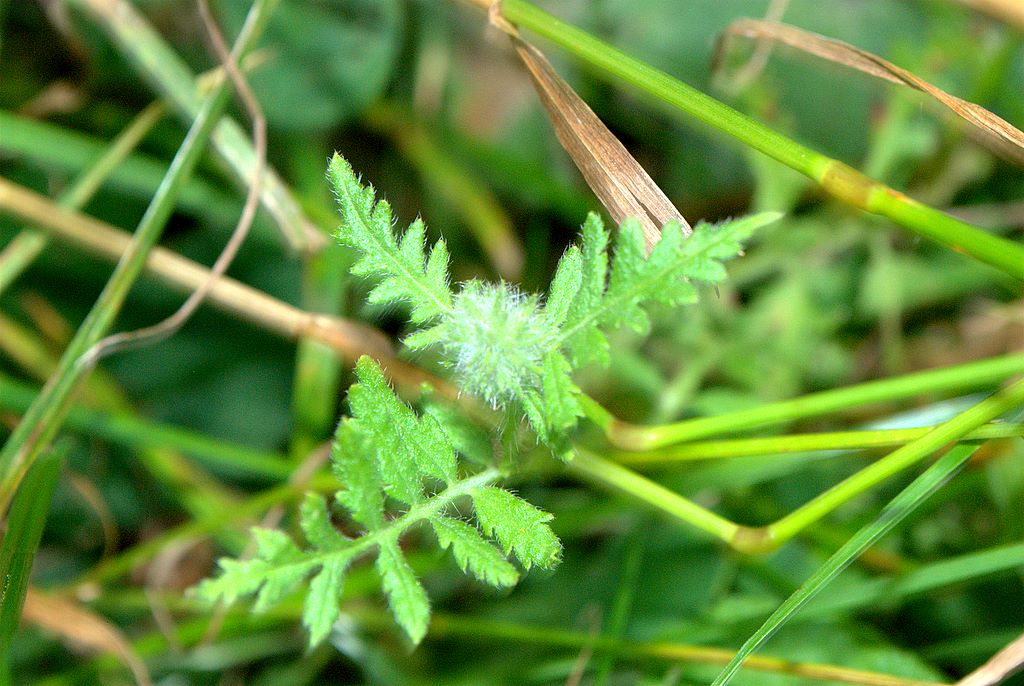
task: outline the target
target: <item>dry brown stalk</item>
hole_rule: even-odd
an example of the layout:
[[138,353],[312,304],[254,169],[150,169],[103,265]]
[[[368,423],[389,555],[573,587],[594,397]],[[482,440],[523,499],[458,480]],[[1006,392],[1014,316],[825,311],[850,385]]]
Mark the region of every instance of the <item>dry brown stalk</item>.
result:
[[927,94],[955,114],[975,127],[995,152],[1012,161],[1024,165],[1024,133],[1008,122],[982,107],[949,94],[908,71],[878,56],[854,46],[785,24],[766,20],[740,19],[730,24],[722,33],[713,61],[717,65],[733,39],[739,37],[760,41],[769,40],[784,44],[800,51]]

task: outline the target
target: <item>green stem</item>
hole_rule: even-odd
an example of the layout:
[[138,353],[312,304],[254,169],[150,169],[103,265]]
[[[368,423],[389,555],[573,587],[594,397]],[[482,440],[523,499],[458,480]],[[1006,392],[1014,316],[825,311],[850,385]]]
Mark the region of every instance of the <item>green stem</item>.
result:
[[702,439],[712,436],[777,425],[861,406],[904,399],[931,393],[971,390],[993,386],[1017,374],[1024,373],[1024,354],[1013,354],[936,370],[930,370],[808,395],[797,398],[712,417],[703,417],[662,425],[641,426],[618,420],[595,401],[584,396],[581,400],[585,415],[605,432],[607,439],[617,448],[632,451],[650,450],[682,442]]
[[[80,364],[80,358],[109,331],[130,289],[144,267],[147,256],[158,240],[174,208],[175,201],[185,181],[195,167],[216,124],[228,101],[231,92],[229,80],[225,79],[207,98],[137,228],[132,241],[118,263],[96,303],[64,352],[56,370],[0,452],[0,513],[5,512],[26,471],[57,432],[70,406],[73,394],[89,370],[89,366]],[[266,10],[273,0],[258,0],[254,5],[236,45],[235,55],[243,54],[268,14]]]
[[747,527],[732,522],[706,509],[625,467],[579,449],[569,468],[583,478],[614,488],[713,536],[722,540],[741,552],[753,554],[771,551],[852,498],[927,457],[948,444],[958,441],[976,429],[1016,407],[1024,404],[1024,380],[1020,380],[944,423],[930,429],[923,435],[855,474],[774,523],[764,527]]
[[[935,427],[922,427],[903,429],[888,429],[814,433],[755,438],[746,438],[686,443],[644,452],[616,451],[610,454],[616,462],[633,468],[663,466],[698,460],[770,455],[799,452],[859,450],[902,445],[921,438]],[[984,440],[1024,436],[1024,424],[988,424],[969,433],[960,440]]]
[[975,429],[1024,403],[1024,380],[1020,380],[931,430],[926,434],[853,475],[770,526],[771,536],[778,542],[786,541],[798,532],[852,498],[934,453],[949,443],[957,441]]
[[640,500],[665,513],[727,542],[734,540],[742,527],[702,507],[657,483],[622,466],[578,448],[568,468],[584,479],[613,489]]
[[978,228],[911,199],[843,163],[813,151],[661,71],[646,64],[523,0],[502,0],[502,13],[508,21],[530,30],[560,46],[583,60],[601,77],[619,79],[670,105],[675,109],[727,134],[816,181],[824,190],[845,203],[887,218],[917,234],[991,265],[1024,281],[1024,247],[1006,239],[989,234]]

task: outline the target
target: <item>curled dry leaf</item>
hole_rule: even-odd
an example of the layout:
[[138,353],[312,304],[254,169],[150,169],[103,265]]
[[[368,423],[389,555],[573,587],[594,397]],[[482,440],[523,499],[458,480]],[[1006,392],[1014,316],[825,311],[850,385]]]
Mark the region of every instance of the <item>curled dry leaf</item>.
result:
[[949,94],[906,70],[880,57],[854,46],[785,24],[765,20],[741,19],[728,25],[721,35],[713,59],[713,68],[717,68],[733,39],[738,37],[761,41],[768,40],[778,42],[812,55],[859,71],[878,78],[926,93],[961,118],[973,125],[982,135],[982,140],[999,155],[1024,166],[1024,133],[1003,119],[982,107]]
[[592,190],[618,225],[630,216],[638,219],[643,228],[648,254],[661,237],[661,228],[670,221],[677,221],[688,236],[692,231],[690,225],[650,176],[592,110],[558,74],[540,50],[520,36],[517,30],[500,15],[500,3],[494,2],[489,5],[491,24],[509,35],[520,58],[529,71],[535,87],[560,143],[569,154]]
[[590,108],[556,72],[541,52],[531,44],[513,36],[514,47],[530,73],[541,101],[553,125],[557,137],[580,170],[590,187],[617,224],[632,216],[639,219],[644,229],[647,252],[651,250],[661,236],[661,226],[672,220],[679,222],[687,234],[692,233],[689,224],[654,181]]

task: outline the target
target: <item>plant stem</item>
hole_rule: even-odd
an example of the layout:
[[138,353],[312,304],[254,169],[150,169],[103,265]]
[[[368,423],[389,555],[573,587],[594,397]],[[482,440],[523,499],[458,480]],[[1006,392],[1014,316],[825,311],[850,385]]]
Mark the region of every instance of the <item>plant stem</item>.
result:
[[678,494],[620,465],[577,447],[574,457],[567,467],[585,480],[603,485],[626,494],[726,542],[732,541],[739,533],[741,526],[722,517]]
[[[611,453],[611,457],[617,462],[634,468],[666,466],[678,463],[700,460],[769,455],[798,452],[858,450],[901,445],[920,438],[935,427],[922,427],[903,429],[888,429],[814,433],[754,438],[732,439],[686,443],[644,452],[618,451]],[[1024,436],[1024,424],[988,424],[969,433],[960,440],[983,440]]]
[[726,105],[536,7],[525,0],[502,0],[501,14],[512,23],[532,31],[579,57],[601,77],[619,79],[688,115],[771,157],[814,180],[826,191],[841,201],[868,212],[885,217],[913,232],[993,266],[1024,281],[1024,247],[1006,239],[992,235],[978,228],[911,199],[845,164],[805,147]]
[[[56,371],[15,429],[0,453],[0,513],[6,512],[18,485],[39,454],[56,434],[70,405],[73,394],[90,368],[79,363],[81,356],[106,334],[120,310],[131,287],[142,271],[148,254],[158,240],[173,211],[176,198],[184,182],[195,167],[220,115],[229,100],[231,83],[226,79],[205,100],[202,107],[137,228],[132,241],[122,256],[99,298],[63,354]],[[266,10],[273,0],[256,0],[237,43],[236,54],[242,54],[266,17]]]
[[944,423],[930,429],[923,435],[858,472],[773,524],[760,527],[741,526],[706,509],[621,465],[580,449],[568,467],[582,478],[609,486],[722,540],[741,552],[755,554],[771,551],[852,498],[925,458],[950,443],[958,441],[971,432],[1014,408],[1024,404],[1024,380],[1020,380],[993,395]]
[[723,434],[777,425],[861,406],[910,398],[930,393],[959,392],[993,386],[1017,374],[1024,373],[1024,354],[1012,354],[940,369],[925,371],[812,394],[717,416],[696,418],[668,424],[645,426],[632,424],[619,420],[592,399],[584,396],[582,402],[585,415],[605,432],[607,439],[617,448],[632,451],[648,450]]
[[[391,345],[387,338],[375,329],[346,319],[304,311],[229,277],[221,277],[213,285],[207,299],[212,304],[227,312],[291,339],[304,336],[318,339],[349,357],[367,354],[386,359],[391,357]],[[128,234],[106,223],[84,214],[62,210],[47,198],[0,177],[0,211],[11,213],[93,253],[108,259],[116,259],[126,251],[132,240]],[[155,246],[148,255],[146,269],[158,279],[182,292],[190,292],[198,288],[209,279],[209,269],[160,246]]]
[[1024,404],[1024,378],[931,430],[925,435],[898,449],[884,458],[868,466],[768,527],[772,538],[779,542],[786,541],[801,530],[857,495],[923,459],[950,443],[960,439],[978,427],[1019,406]]

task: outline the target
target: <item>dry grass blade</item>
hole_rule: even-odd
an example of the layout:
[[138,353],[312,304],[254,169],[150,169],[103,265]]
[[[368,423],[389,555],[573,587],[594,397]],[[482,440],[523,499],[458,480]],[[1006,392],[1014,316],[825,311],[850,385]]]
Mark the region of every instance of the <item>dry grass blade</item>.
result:
[[24,621],[45,629],[59,636],[72,646],[90,651],[113,654],[130,669],[138,686],[150,686],[152,681],[144,663],[125,638],[111,623],[69,599],[46,594],[30,587],[26,599],[22,616]]
[[671,221],[677,221],[688,235],[692,230],[687,221],[643,168],[593,111],[557,73],[543,54],[534,46],[520,37],[517,30],[501,17],[499,3],[490,4],[490,23],[509,35],[518,54],[531,75],[536,90],[555,130],[557,138],[578,167],[590,187],[618,224],[628,217],[636,217],[643,226],[648,253],[660,238],[662,226]]
[[1004,648],[983,665],[956,684],[956,686],[993,686],[1001,682],[1024,667],[1024,634]]
[[672,220],[679,222],[688,234],[691,230],[689,224],[642,167],[589,107],[557,73],[539,50],[520,38],[512,37],[515,48],[531,75],[537,91],[562,145],[572,158],[591,188],[616,222],[620,223],[628,217],[636,217],[643,224],[648,252],[661,236],[661,226]]
[[716,68],[733,38],[740,37],[760,41],[769,40],[784,44],[801,51],[829,61],[834,62],[884,80],[909,87],[929,95],[957,115],[978,129],[995,153],[1024,166],[1024,133],[1003,119],[982,107],[949,94],[906,70],[860,48],[785,24],[763,20],[741,19],[732,23],[723,31],[713,59]]

